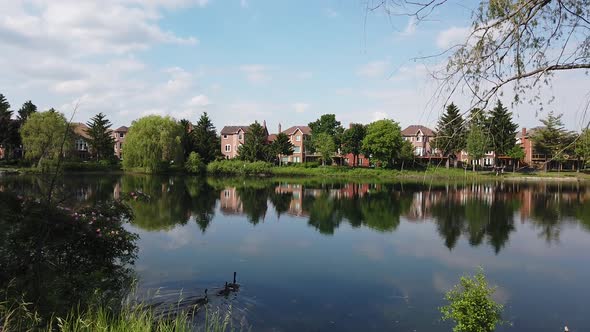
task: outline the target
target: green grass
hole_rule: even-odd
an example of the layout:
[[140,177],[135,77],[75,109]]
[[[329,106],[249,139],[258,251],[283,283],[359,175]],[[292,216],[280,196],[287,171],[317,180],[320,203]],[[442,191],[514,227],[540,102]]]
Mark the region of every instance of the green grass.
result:
[[231,326],[231,309],[223,315],[218,311],[206,311],[204,325],[195,327],[192,323],[196,310],[175,311],[171,314],[162,316],[157,314],[153,309],[146,305],[140,304],[132,306],[127,305],[118,311],[106,306],[92,306],[84,311],[73,309],[69,315],[63,318],[56,317],[48,321],[41,320],[37,313],[29,310],[31,304],[20,301],[9,304],[5,302],[0,302],[0,331],[5,332],[35,331],[86,332],[102,331],[109,332],[184,332],[192,331],[217,332],[237,331]]

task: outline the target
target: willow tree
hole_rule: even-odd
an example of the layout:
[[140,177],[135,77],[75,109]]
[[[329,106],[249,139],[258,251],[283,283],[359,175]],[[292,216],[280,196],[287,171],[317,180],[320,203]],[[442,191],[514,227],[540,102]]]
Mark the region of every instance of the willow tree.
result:
[[127,169],[136,168],[141,168],[148,172],[157,172],[165,170],[172,164],[182,165],[183,159],[183,154],[181,142],[181,138],[183,134],[183,127],[171,117],[163,117],[155,115],[151,115],[139,119],[133,122],[126,137],[125,148],[123,155],[123,167]]

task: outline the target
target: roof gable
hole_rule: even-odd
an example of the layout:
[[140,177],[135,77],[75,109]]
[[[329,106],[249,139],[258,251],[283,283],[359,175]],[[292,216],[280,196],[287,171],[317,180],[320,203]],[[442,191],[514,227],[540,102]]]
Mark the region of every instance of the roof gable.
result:
[[431,137],[435,136],[435,131],[427,127],[420,125],[410,125],[401,132],[402,136],[416,136],[420,132],[425,136],[431,136]]
[[293,126],[281,132],[289,135],[293,135],[298,131],[305,135],[311,135],[311,128],[308,126]]

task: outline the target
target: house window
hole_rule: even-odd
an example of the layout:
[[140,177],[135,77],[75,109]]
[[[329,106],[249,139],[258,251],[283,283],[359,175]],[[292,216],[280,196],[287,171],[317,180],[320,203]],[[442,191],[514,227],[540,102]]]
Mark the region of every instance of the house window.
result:
[[121,151],[122,147],[122,143],[119,143],[119,148]]
[[294,153],[301,153],[301,147],[299,146],[294,146]]
[[419,135],[416,139],[417,142],[421,142],[422,141],[422,137],[420,136]]
[[224,193],[224,197],[226,197],[226,198],[231,196],[230,193],[230,191],[229,190],[225,190]]
[[224,134],[223,137],[223,139],[227,139],[228,137],[228,135]]
[[361,158],[357,158],[357,164],[358,166],[362,166],[363,164],[363,159]]
[[231,145],[227,144],[225,146],[225,152],[231,152]]
[[119,138],[124,138],[125,136],[126,135],[122,132],[119,133]]
[[417,147],[415,150],[415,155],[419,156],[423,156],[423,148],[421,147]]
[[293,160],[293,162],[298,163],[302,162],[301,161],[300,157],[294,157]]
[[243,139],[243,135],[241,134],[240,133],[238,137],[240,141],[241,140]]
[[296,136],[296,141],[299,142],[301,141],[301,136],[299,135]]

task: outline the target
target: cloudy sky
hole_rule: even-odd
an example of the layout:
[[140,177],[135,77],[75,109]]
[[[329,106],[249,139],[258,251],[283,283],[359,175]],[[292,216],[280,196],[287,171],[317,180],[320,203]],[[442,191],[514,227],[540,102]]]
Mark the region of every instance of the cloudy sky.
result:
[[[75,104],[80,105],[74,120],[82,121],[99,112],[106,113],[115,126],[129,125],[133,119],[149,114],[165,114],[195,122],[203,110],[209,113],[218,129],[224,125],[243,124],[265,120],[273,132],[280,121],[283,125],[306,124],[324,113],[335,113],[345,126],[350,122],[368,123],[376,119],[391,118],[405,126],[411,124],[434,125],[441,111],[441,103],[431,101],[435,85],[428,73],[440,63],[415,62],[412,58],[435,54],[461,40],[467,30],[471,11],[476,2],[453,1],[432,15],[430,21],[418,23],[407,16],[389,16],[381,11],[367,12],[365,0],[303,0],[297,1],[249,0],[0,0],[0,90],[16,110],[29,98],[42,109],[54,107],[69,116]],[[587,92],[588,78],[581,73],[566,73],[556,77],[554,86],[543,94],[556,98],[548,108],[563,114],[567,127],[578,130],[583,121],[582,106]],[[512,108],[518,123],[528,127],[536,126],[541,115],[535,107],[525,104]],[[467,97],[456,96],[455,101],[461,107],[467,107]]]

